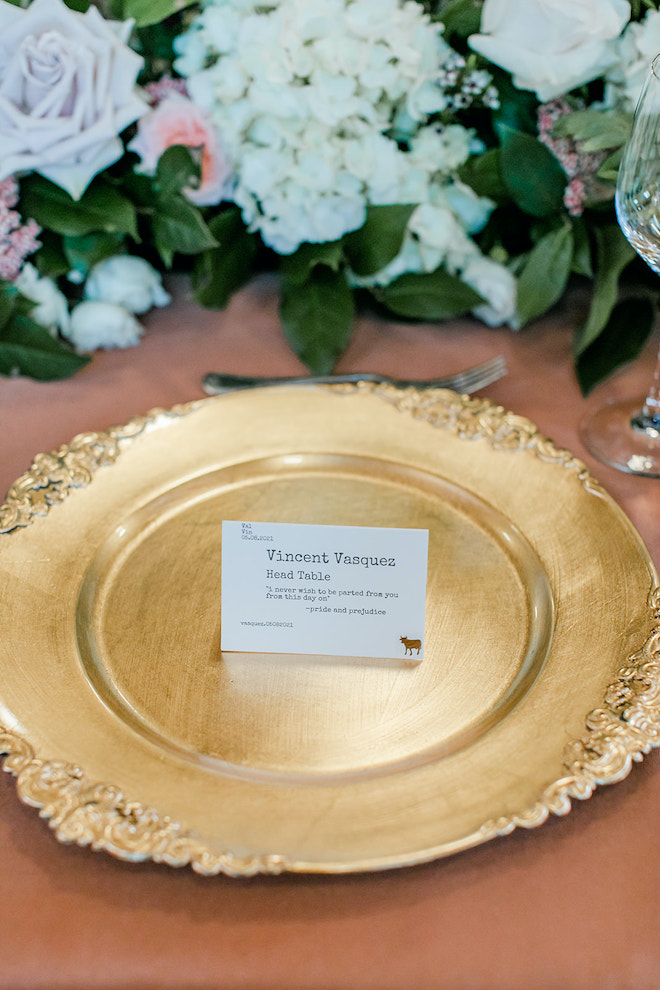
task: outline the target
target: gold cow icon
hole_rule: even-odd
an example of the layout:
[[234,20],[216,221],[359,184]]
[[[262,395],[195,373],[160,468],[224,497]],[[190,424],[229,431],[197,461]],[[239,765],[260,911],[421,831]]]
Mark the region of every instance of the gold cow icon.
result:
[[409,651],[412,657],[413,650],[416,650],[418,656],[421,648],[421,639],[409,639],[403,635],[400,639],[405,648],[405,655],[407,655]]

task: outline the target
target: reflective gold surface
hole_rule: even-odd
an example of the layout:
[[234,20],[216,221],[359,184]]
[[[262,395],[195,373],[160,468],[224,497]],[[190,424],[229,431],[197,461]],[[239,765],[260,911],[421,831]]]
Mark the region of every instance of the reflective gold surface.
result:
[[[538,435],[532,424],[484,401],[442,392],[363,387],[263,390],[219,397],[146,417],[109,433],[84,435],[52,455],[42,455],[10,491],[0,514],[0,587],[3,595],[0,718],[5,730],[0,742],[23,799],[41,808],[61,839],[102,847],[127,859],[153,858],[205,872],[345,871],[403,865],[439,856],[569,809],[570,800],[627,774],[632,761],[658,742],[659,605],[654,569],[631,524],[576,459]],[[425,662],[421,663],[220,653],[220,544],[222,519],[408,527],[430,530]]]

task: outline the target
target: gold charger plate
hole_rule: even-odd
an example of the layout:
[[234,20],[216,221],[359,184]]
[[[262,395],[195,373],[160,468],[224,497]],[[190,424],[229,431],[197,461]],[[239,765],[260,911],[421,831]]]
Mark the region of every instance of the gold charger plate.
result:
[[[40,809],[59,839],[110,851],[124,859],[189,864],[200,873],[346,872],[409,865],[445,855],[570,810],[571,798],[587,798],[597,784],[617,782],[660,739],[660,593],[652,562],[631,523],[576,458],[539,435],[531,423],[487,402],[447,392],[365,386],[273,389],[232,394],[150,414],[106,433],[81,435],[54,453],[40,456],[10,490],[0,513],[0,724],[0,751],[24,801]],[[349,658],[220,654],[220,556],[222,519],[424,528],[430,530],[425,659],[421,664]]]

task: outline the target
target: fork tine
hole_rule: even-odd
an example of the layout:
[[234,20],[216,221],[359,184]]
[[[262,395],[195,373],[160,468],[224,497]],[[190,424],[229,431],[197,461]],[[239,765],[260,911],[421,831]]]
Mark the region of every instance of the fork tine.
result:
[[459,372],[452,376],[447,376],[447,380],[452,382],[446,386],[460,392],[474,392],[494,382],[507,373],[505,357],[499,356],[478,366]]

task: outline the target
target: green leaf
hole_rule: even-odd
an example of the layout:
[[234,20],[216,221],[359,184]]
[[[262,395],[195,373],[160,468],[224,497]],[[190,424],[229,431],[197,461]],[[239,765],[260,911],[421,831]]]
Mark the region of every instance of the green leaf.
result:
[[317,265],[325,266],[336,272],[340,270],[344,255],[343,242],[341,240],[332,242],[316,243],[303,243],[293,254],[282,256],[281,261],[281,270],[288,281],[299,284],[304,283]]
[[166,149],[160,157],[156,169],[156,177],[159,191],[161,195],[168,196],[174,193],[179,193],[184,188],[189,187],[196,188],[199,184],[201,173],[201,159],[190,147],[183,145],[173,145]]
[[94,265],[109,257],[123,253],[123,238],[120,234],[99,233],[78,237],[65,237],[62,242],[67,263],[66,271],[76,270],[85,277]]
[[314,374],[330,374],[337,359],[349,343],[355,312],[353,294],[342,273],[334,272],[326,267],[319,266],[313,270],[308,281],[302,284],[283,281],[280,308],[280,316],[285,333],[294,351]]
[[502,147],[502,172],[505,184],[511,196],[520,209],[533,216],[541,218],[550,216],[562,209],[564,192],[567,181],[565,173],[551,152],[535,138],[529,135],[502,125],[500,132]]
[[257,248],[257,240],[255,235],[248,233],[238,209],[231,208],[220,213],[210,221],[209,228],[216,241],[218,246],[203,253],[197,261],[193,273],[192,279],[194,298],[201,305],[207,308],[222,309],[227,305],[232,294],[250,279],[253,273],[253,263]]
[[217,242],[203,219],[200,211],[180,195],[159,198],[156,210],[152,218],[153,233],[155,245],[165,264],[170,266],[175,253],[194,255],[217,246]]
[[438,18],[445,26],[445,40],[454,34],[464,38],[479,31],[481,19],[481,6],[472,0],[450,0],[450,2],[444,5]]
[[123,19],[133,18],[138,28],[156,24],[192,5],[197,0],[121,0],[113,5],[114,16]]
[[42,246],[30,259],[35,265],[42,276],[56,278],[66,275],[70,269],[70,265],[66,257],[63,247],[63,240],[61,236],[42,229],[39,238]]
[[579,143],[583,152],[590,152],[619,148],[624,145],[630,134],[632,122],[632,114],[620,112],[586,109],[567,114],[557,121],[553,129],[553,134],[560,137],[570,137]]
[[494,148],[477,155],[472,155],[460,168],[458,173],[461,180],[471,187],[477,195],[487,197],[499,202],[509,199],[509,194],[503,178],[501,166],[501,149]]
[[532,135],[537,134],[537,112],[539,103],[534,94],[530,91],[518,89],[513,83],[510,75],[489,63],[488,70],[492,75],[499,95],[500,107],[493,114],[493,121],[497,131],[505,127]]
[[587,395],[595,386],[624,364],[638,357],[642,351],[653,330],[654,322],[654,305],[648,297],[626,298],[615,305],[608,321],[599,335],[576,359],[576,373],[583,394]]
[[163,71],[166,64],[171,65],[176,57],[172,44],[184,25],[183,17],[173,17],[151,25],[136,28],[133,47],[142,54],[145,59],[144,80],[158,79],[163,75]]
[[593,270],[591,244],[588,231],[587,226],[583,219],[579,217],[573,217],[572,221],[574,240],[574,246],[572,264],[571,269],[573,273],[584,276],[589,278],[593,278]]
[[10,320],[15,310],[18,292],[12,284],[0,279],[0,331]]
[[573,232],[571,226],[567,224],[546,234],[539,240],[530,253],[519,277],[517,295],[517,311],[521,327],[538,317],[558,301],[565,289],[570,272],[574,245]]
[[24,216],[32,217],[45,229],[66,236],[82,236],[99,231],[127,234],[134,239],[138,240],[135,207],[117,188],[98,178],[79,200],[74,200],[65,190],[37,175],[31,175],[21,183],[21,209]]
[[158,194],[155,176],[148,176],[135,172],[129,172],[122,178],[122,188],[131,201],[137,206],[138,210],[148,212],[154,210],[157,203]]
[[347,256],[352,269],[359,276],[369,276],[381,270],[395,258],[400,251],[409,219],[416,208],[416,204],[375,205],[368,208],[365,222],[360,229],[345,236],[344,243]]
[[52,337],[46,329],[27,317],[18,315],[0,330],[0,374],[7,375],[19,374],[43,381],[55,380],[68,377],[89,363],[90,357],[76,354],[69,346]]
[[473,289],[456,277],[443,270],[438,270],[428,274],[404,274],[383,289],[380,298],[387,308],[398,315],[408,318],[423,320],[441,320],[466,313],[484,303],[484,299]]
[[636,257],[636,253],[627,241],[616,224],[593,228],[597,253],[597,271],[589,314],[586,323],[575,334],[573,344],[574,353],[577,357],[588,348],[598,336],[607,323],[617,299],[619,277],[624,268]]
[[616,183],[620,164],[623,156],[624,146],[616,150],[603,161],[596,174],[600,180]]

